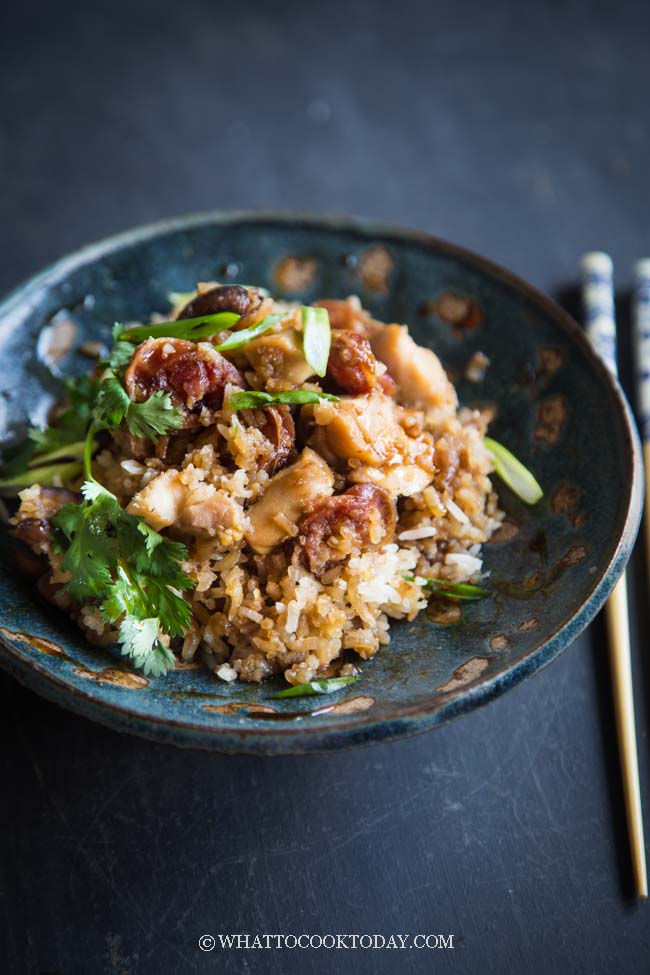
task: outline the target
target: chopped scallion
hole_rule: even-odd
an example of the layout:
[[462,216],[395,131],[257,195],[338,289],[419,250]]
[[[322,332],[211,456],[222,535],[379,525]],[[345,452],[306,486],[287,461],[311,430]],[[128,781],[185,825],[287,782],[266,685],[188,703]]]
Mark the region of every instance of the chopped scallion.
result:
[[333,693],[362,678],[359,676],[348,676],[344,677],[340,677],[316,680],[290,687],[272,696],[278,699],[308,696],[327,694]]
[[466,583],[455,583],[445,580],[428,577],[410,575],[406,577],[408,581],[415,582],[429,589],[435,594],[461,601],[474,601],[487,597],[490,593],[481,587]]
[[484,442],[493,459],[496,472],[508,487],[527,504],[534,505],[543,497],[543,490],[531,472],[505,447],[489,437],[485,437]]
[[276,393],[268,393],[261,391],[245,391],[232,394],[228,402],[228,406],[235,411],[246,409],[253,409],[275,404],[299,405],[317,403],[323,400],[338,401],[338,397],[330,394],[308,390],[289,390]]
[[234,332],[226,339],[221,343],[215,346],[215,349],[220,352],[230,351],[238,348],[252,341],[282,321],[283,316],[279,314],[274,314],[266,317],[258,323],[249,328]]
[[314,370],[319,377],[324,377],[326,373],[331,343],[331,330],[328,312],[325,308],[302,306],[301,310],[303,333],[303,348],[306,361]]
[[208,337],[214,334],[230,328],[240,320],[240,316],[233,312],[220,312],[213,314],[194,318],[123,328],[119,326],[114,330],[114,340],[138,344],[150,338],[168,337],[185,339],[193,341]]

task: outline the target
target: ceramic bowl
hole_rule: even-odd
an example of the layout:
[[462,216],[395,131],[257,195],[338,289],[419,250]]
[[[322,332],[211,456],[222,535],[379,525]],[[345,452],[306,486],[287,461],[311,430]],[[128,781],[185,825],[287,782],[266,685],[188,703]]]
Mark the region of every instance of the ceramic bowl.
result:
[[[198,667],[182,667],[164,678],[144,678],[109,652],[91,648],[71,621],[38,597],[32,580],[21,573],[11,541],[5,535],[0,582],[0,664],[26,685],[63,706],[121,730],[187,746],[262,753],[309,752],[389,739],[421,732],[488,702],[552,661],[594,617],[627,563],[640,520],[642,478],[638,440],[626,399],[573,320],[555,304],[506,271],[462,249],[423,234],[363,220],[301,213],[210,213],[166,222],[121,234],[66,257],[19,288],[0,305],[0,439],[5,443],[21,435],[28,424],[41,421],[60,390],[61,376],[90,368],[81,351],[87,341],[109,340],[112,322],[143,319],[153,310],[166,310],[168,292],[190,290],[198,280],[242,281],[267,286],[275,295],[303,301],[356,294],[379,320],[407,322],[418,342],[433,347],[449,370],[464,405],[495,404],[496,416],[490,431],[536,473],[546,492],[542,502],[530,509],[499,483],[499,494],[508,520],[483,552],[492,598],[465,606],[462,616],[423,613],[415,622],[392,624],[391,643],[363,666],[363,680],[335,696],[278,701],[272,697],[281,685],[227,685]],[[470,382],[465,375],[468,363],[479,350],[491,360],[483,382]]]

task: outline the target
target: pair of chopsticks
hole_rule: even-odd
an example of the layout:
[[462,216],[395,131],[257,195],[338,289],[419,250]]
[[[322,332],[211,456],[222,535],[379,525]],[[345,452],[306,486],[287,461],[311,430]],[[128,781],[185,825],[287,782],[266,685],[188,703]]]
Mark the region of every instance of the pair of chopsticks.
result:
[[[617,732],[627,822],[636,894],[643,899],[648,896],[647,876],[638,766],[630,643],[626,573],[622,573],[606,604],[607,633]],[[607,254],[595,252],[584,255],[581,264],[583,301],[586,331],[595,349],[615,376],[617,376],[617,347],[612,260]],[[647,564],[650,569],[650,259],[636,264],[633,302],[638,405],[640,410],[646,479],[645,508],[645,531]]]

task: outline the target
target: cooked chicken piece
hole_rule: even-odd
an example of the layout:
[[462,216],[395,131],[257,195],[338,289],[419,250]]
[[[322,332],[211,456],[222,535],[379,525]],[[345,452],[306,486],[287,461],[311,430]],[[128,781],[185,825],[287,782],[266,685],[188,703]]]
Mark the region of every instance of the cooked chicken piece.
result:
[[340,329],[332,332],[331,346],[327,368],[327,378],[335,384],[338,388],[354,395],[370,392],[378,383],[377,363],[369,342],[364,336],[353,331]]
[[234,499],[211,484],[203,482],[194,485],[185,471],[167,470],[160,474],[134,496],[127,509],[130,514],[143,517],[148,524],[157,531],[172,526],[182,532],[202,537],[218,538],[223,542],[243,537],[245,522],[244,510]]
[[349,478],[357,483],[371,482],[385,489],[392,497],[412,495],[424,489],[431,481],[435,473],[433,445],[427,435],[410,437],[399,421],[402,411],[377,388],[370,395],[321,403],[303,408],[301,427],[307,431],[310,421],[314,426],[307,442],[334,467],[343,470],[347,464]]
[[210,485],[203,485],[203,488],[193,492],[191,502],[184,507],[176,524],[179,531],[199,536],[216,538],[225,543],[243,537],[246,521],[243,508],[230,496]]
[[307,362],[304,355],[301,336],[294,328],[287,328],[282,331],[267,333],[248,343],[241,350],[252,368],[265,380],[282,380],[294,385],[300,385],[314,375],[313,369]]
[[321,402],[313,407],[312,413],[316,426],[309,443],[334,465],[340,459],[347,461],[351,459],[363,463],[377,466],[392,459],[395,453],[395,438],[405,434],[394,419],[392,402],[381,393],[376,390],[372,395],[342,399],[338,402]]
[[309,443],[333,464],[340,460],[352,461],[377,467],[411,462],[428,448],[422,441],[409,437],[398,421],[398,415],[393,401],[376,388],[370,395],[343,399],[337,402],[322,402],[313,406],[311,414],[316,425],[310,439]]
[[353,469],[350,473],[350,480],[361,484],[369,482],[382,488],[393,498],[401,497],[408,497],[423,491],[431,482],[433,478],[433,472],[415,464],[405,464],[387,468],[375,468],[364,466]]
[[311,449],[305,448],[297,461],[274,476],[268,483],[265,493],[247,512],[251,523],[246,535],[248,543],[258,554],[268,554],[278,545],[297,532],[297,522],[312,503],[333,493],[334,477],[327,463]]
[[417,345],[410,335],[406,326],[391,324],[384,327],[373,335],[370,340],[374,355],[387,366],[390,375],[398,385],[398,397],[411,405],[425,407],[444,407],[455,409],[457,405],[456,393],[435,353],[431,350]]
[[301,527],[301,543],[311,572],[319,574],[362,549],[375,545],[380,545],[392,535],[396,521],[395,505],[387,493],[380,488],[366,483],[353,486],[342,494],[328,498],[317,503],[306,517]]
[[183,508],[187,492],[186,486],[180,478],[180,472],[173,470],[166,470],[153,479],[139,492],[134,496],[127,508],[130,514],[143,517],[151,527],[158,531],[176,522]]
[[175,338],[147,339],[137,347],[125,376],[125,386],[130,399],[141,403],[157,390],[169,391],[175,405],[185,411],[185,428],[196,428],[200,426],[196,415],[204,405],[213,410],[218,410],[222,404],[226,385],[244,386],[243,379],[234,365],[216,351],[210,343],[202,342],[197,343]]

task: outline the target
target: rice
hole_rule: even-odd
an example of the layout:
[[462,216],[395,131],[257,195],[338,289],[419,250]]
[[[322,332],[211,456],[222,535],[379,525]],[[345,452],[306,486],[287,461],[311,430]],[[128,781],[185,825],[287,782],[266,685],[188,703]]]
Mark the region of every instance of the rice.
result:
[[228,683],[235,681],[237,678],[237,672],[229,663],[225,663],[216,671],[216,675]]
[[466,574],[470,576],[481,571],[482,567],[482,560],[474,555],[469,554],[449,553],[445,559],[445,563],[458,568],[462,574]]
[[451,499],[446,499],[445,505],[449,513],[459,522],[463,524],[469,524],[469,519],[462,509]]
[[436,529],[432,526],[424,526],[421,528],[416,528],[403,531],[397,536],[399,541],[415,541],[427,538],[434,537],[436,533]]

